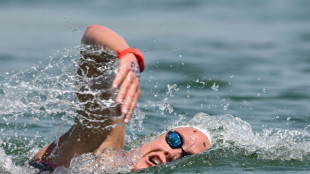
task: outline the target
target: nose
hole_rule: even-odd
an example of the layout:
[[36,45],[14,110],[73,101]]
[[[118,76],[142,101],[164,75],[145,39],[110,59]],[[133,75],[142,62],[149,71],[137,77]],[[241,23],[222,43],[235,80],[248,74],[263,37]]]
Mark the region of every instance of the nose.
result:
[[172,149],[172,148],[168,150],[165,150],[164,153],[167,163],[168,162],[174,161],[180,158],[182,153],[182,150],[178,148],[176,149]]

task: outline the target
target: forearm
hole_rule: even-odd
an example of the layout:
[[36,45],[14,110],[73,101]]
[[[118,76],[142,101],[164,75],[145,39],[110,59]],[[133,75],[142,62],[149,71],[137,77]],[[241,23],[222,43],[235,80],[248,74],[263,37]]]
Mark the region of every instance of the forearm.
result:
[[[115,71],[118,65],[118,60],[116,56],[108,54],[103,51],[100,55],[85,52],[81,52],[81,58],[79,62],[79,67],[77,73],[80,79],[81,84],[78,85],[77,99],[79,99],[81,108],[77,112],[78,117],[75,122],[75,125],[80,128],[77,130],[82,130],[78,135],[87,137],[94,136],[95,140],[91,139],[91,141],[102,142],[100,143],[106,142],[114,145],[109,148],[114,148],[117,143],[118,148],[123,148],[125,124],[122,119],[120,109],[121,105],[119,103],[115,102],[116,92],[112,87],[112,83],[116,76]],[[111,30],[103,26],[93,25],[88,27],[84,35],[81,40],[81,43],[87,45],[95,46],[95,50],[99,50],[104,47],[114,51],[128,47],[128,45],[123,38]],[[103,67],[107,67],[108,71],[104,70]],[[86,79],[87,83],[82,82]],[[106,138],[108,137],[115,137],[113,138]]]
[[106,27],[97,25],[92,25],[88,27],[84,35],[81,40],[81,43],[89,45],[95,45],[99,47],[105,46],[105,47],[109,48],[114,51],[123,50],[129,47],[126,41],[119,35],[110,29]]
[[[86,50],[82,50],[77,72],[79,80],[77,92],[77,97],[80,102],[80,109],[77,110],[78,117],[77,118],[76,125],[82,124],[82,126],[87,135],[94,133],[103,134],[99,130],[103,130],[107,130],[105,126],[110,126],[116,124],[124,126],[117,117],[121,116],[120,108],[120,104],[115,102],[116,90],[112,88],[112,83],[116,76],[115,71],[119,65],[117,56],[108,54],[104,51],[99,51],[103,48],[107,48],[111,50],[116,50],[128,47],[126,41],[120,36],[113,31],[103,26],[93,25],[88,27],[81,40],[81,44],[89,45],[94,48],[85,48]],[[100,54],[95,54],[92,52],[98,52]],[[88,131],[90,126],[91,132]],[[107,134],[106,131],[103,133]],[[94,51],[92,49],[98,50]]]

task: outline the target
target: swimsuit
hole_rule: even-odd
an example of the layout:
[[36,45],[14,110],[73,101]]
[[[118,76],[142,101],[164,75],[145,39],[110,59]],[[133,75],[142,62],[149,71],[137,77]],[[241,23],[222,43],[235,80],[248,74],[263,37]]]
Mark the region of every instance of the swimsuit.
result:
[[37,160],[35,161],[32,160],[28,162],[30,166],[31,166],[40,170],[40,172],[46,171],[53,172],[56,167],[55,166],[48,163],[40,160]]

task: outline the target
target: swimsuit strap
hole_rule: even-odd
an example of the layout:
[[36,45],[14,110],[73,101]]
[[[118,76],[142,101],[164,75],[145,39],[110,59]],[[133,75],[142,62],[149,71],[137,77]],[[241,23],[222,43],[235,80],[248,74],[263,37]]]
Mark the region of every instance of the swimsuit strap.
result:
[[41,160],[38,160],[34,161],[32,160],[28,162],[30,166],[31,166],[40,170],[40,172],[47,171],[53,172],[56,167],[55,166],[51,164]]

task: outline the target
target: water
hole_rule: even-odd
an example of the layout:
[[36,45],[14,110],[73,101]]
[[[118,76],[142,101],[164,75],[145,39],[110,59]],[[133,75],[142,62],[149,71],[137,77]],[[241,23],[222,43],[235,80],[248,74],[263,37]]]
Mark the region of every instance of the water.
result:
[[12,173],[32,173],[21,165],[26,161],[41,147],[52,141],[68,129],[74,115],[74,85],[73,81],[78,55],[79,40],[88,24],[100,24],[108,26],[124,36],[131,46],[139,48],[145,56],[146,68],[141,77],[141,85],[142,93],[136,113],[127,127],[126,150],[137,146],[172,126],[197,120],[211,131],[215,142],[209,151],[160,166],[139,171],[136,173],[229,173],[308,173],[310,160],[309,145],[310,109],[309,105],[310,43],[310,4],[307,0],[246,1],[242,0],[230,1],[150,1],[146,2],[137,0],[128,2],[95,1],[33,1],[0,1],[0,115],[0,171]]

